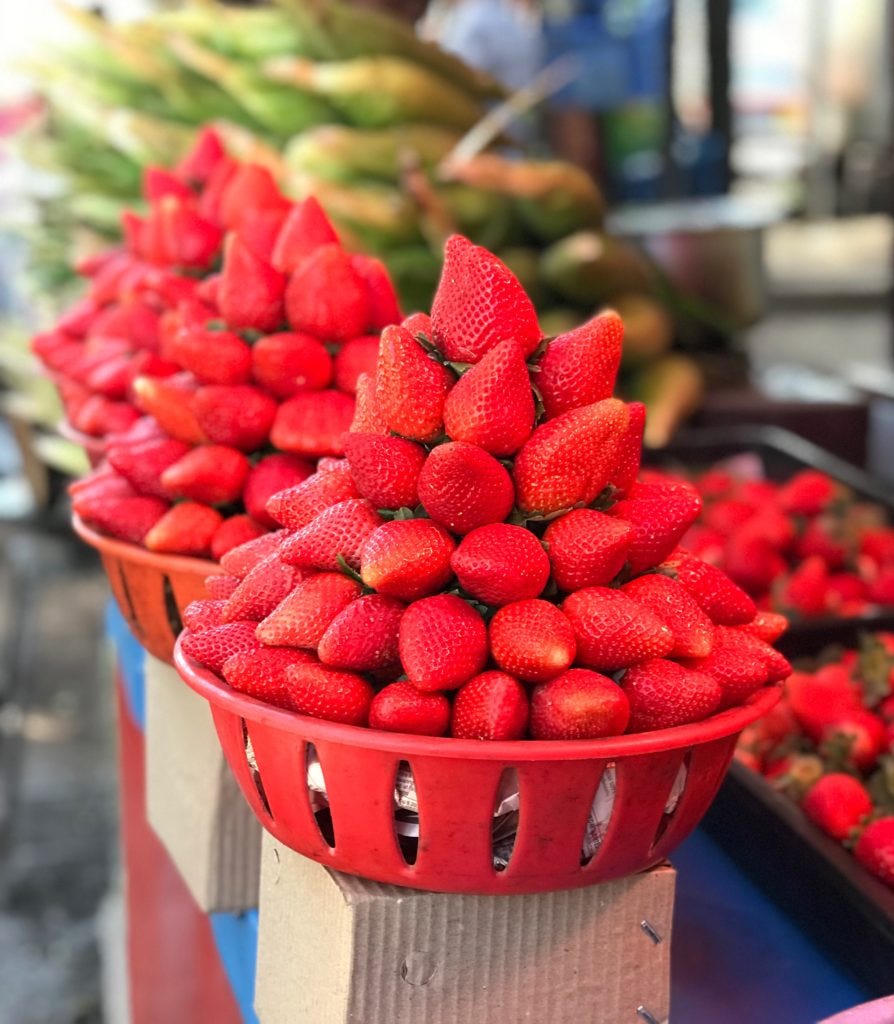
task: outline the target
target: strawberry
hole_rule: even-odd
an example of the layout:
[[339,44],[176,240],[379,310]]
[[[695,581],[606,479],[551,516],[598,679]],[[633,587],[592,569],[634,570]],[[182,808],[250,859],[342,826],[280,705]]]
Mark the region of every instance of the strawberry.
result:
[[867,597],[870,602],[886,607],[894,605],[894,566],[889,566],[881,571],[875,580],[870,583],[868,590]]
[[642,402],[632,402],[627,405],[629,416],[628,425],[618,445],[615,468],[610,484],[614,492],[621,497],[626,496],[635,482],[640,471],[645,423],[646,407]]
[[292,274],[308,256],[318,248],[338,242],[338,237],[335,230],[322,208],[314,197],[308,197],[302,201],[294,204],[285,219],[274,246],[271,262],[276,269],[285,274]]
[[405,318],[399,325],[404,328],[415,338],[423,337],[431,341],[432,329],[431,318],[428,313],[420,312],[416,312]]
[[139,412],[127,402],[113,402],[99,395],[92,395],[76,413],[71,416],[71,423],[76,429],[93,436],[99,437],[129,429],[139,417]]
[[767,643],[772,644],[787,631],[789,623],[784,615],[764,610],[758,612],[754,619],[741,627],[746,632],[750,633]]
[[661,574],[650,574],[636,578],[622,587],[622,592],[639,604],[650,609],[671,631],[674,637],[674,645],[670,652],[670,657],[706,657],[712,649],[714,628],[710,619],[685,588],[679,582]]
[[485,740],[515,740],[523,738],[527,728],[529,713],[528,698],[524,687],[512,676],[500,671],[486,671],[475,676],[460,687],[455,697],[451,722],[451,735],[458,738]]
[[886,565],[894,565],[894,529],[885,527],[864,530],[859,537],[859,548],[860,554],[868,557],[879,566]]
[[176,176],[163,168],[150,165],[143,168],[142,183],[142,196],[149,204],[154,204],[166,196],[171,196],[189,201],[193,200],[193,191]]
[[801,803],[804,813],[827,834],[840,841],[846,840],[862,821],[873,812],[872,801],[862,783],[850,775],[839,772],[832,772],[821,777],[808,791]]
[[445,431],[453,440],[475,444],[497,457],[512,455],[531,434],[534,423],[534,403],[523,350],[515,339],[509,338],[492,347],[478,363],[465,372],[447,395],[443,410]]
[[255,634],[256,622],[232,622],[204,630],[199,633],[183,633],[180,642],[182,652],[187,656],[215,673],[220,674],[224,663],[234,655],[243,652],[256,652],[263,649]]
[[252,370],[255,380],[281,400],[301,391],[316,391],[328,387],[333,378],[333,364],[332,359],[322,342],[308,334],[293,332],[279,332],[259,338],[251,348]]
[[284,454],[274,454],[263,457],[250,470],[244,487],[242,499],[247,511],[255,521],[268,528],[275,528],[277,524],[267,511],[266,506],[272,496],[300,484],[314,474],[313,463],[294,455]]
[[377,333],[387,326],[400,323],[402,315],[400,309],[399,300],[387,269],[381,260],[361,253],[355,253],[350,256],[353,268],[365,284],[370,312],[368,326]]
[[619,445],[627,429],[629,418],[626,405],[615,399],[607,399],[599,403],[572,410],[538,426],[516,455],[514,473],[518,507],[524,513],[543,516],[578,505],[588,505],[598,496],[610,481],[617,464]]
[[387,731],[434,736],[446,735],[450,722],[451,708],[447,697],[441,693],[423,693],[407,682],[398,681],[385,687],[372,699],[369,715],[369,724],[371,728]]
[[316,648],[329,623],[351,602],[360,596],[361,588],[354,580],[338,573],[322,573],[304,579],[257,627],[257,636],[260,641],[271,646],[287,646]]
[[222,616],[223,621],[249,620],[259,622],[266,618],[302,581],[304,574],[298,569],[281,561],[278,550],[274,550],[250,570],[228,598]]
[[271,172],[261,165],[252,163],[242,163],[237,165],[235,172],[229,179],[221,198],[219,217],[221,223],[228,229],[237,229],[244,220],[254,217],[258,211],[280,208],[284,209],[291,205],[281,193]]
[[327,508],[308,524],[291,535],[280,548],[279,555],[285,562],[305,568],[313,568],[333,572],[341,571],[343,561],[354,569],[359,569],[361,552],[367,540],[383,521],[370,503],[364,499],[352,498]]
[[307,525],[327,508],[347,499],[360,497],[346,463],[345,471],[327,472],[318,471],[299,484],[271,496],[267,503],[267,510],[273,519],[293,531]]
[[847,669],[840,665],[829,665],[811,673],[793,672],[785,682],[785,692],[786,700],[800,727],[815,743],[819,742],[827,726],[860,711],[862,706],[860,690]]
[[226,601],[239,585],[240,579],[236,576],[225,574],[215,574],[205,578],[205,588],[212,600]]
[[350,430],[353,432],[385,435],[389,433],[389,428],[378,406],[376,399],[376,386],[375,375],[363,373],[357,378],[355,401],[355,411]]
[[831,505],[839,495],[840,487],[826,474],[816,470],[806,469],[793,476],[776,494],[776,501],[780,509],[788,514],[810,517],[818,515]]
[[629,700],[630,710],[629,732],[644,732],[700,721],[717,711],[722,698],[722,690],[718,681],[708,674],[691,670],[676,662],[657,658],[638,663],[627,670],[621,681],[621,685]]
[[511,338],[517,342],[526,356],[535,350],[542,336],[534,307],[518,281],[500,259],[460,235],[454,235],[446,242],[444,263],[440,281],[432,303],[431,316],[432,338],[449,360],[476,363],[492,348],[504,339]]
[[277,401],[261,390],[251,385],[234,386],[208,386],[200,388],[193,399],[192,407],[200,427],[207,438],[216,444],[229,446],[245,452],[252,452],[265,446],[278,409]]
[[678,542],[698,516],[701,509],[701,499],[693,486],[682,482],[676,483],[634,483],[626,497],[618,502],[610,509],[609,514],[631,524],[632,534],[628,551],[628,563],[632,573],[638,574],[659,564],[676,548]]
[[651,610],[635,602],[619,591],[601,587],[583,588],[565,599],[562,609],[572,624],[577,642],[577,661],[586,667],[603,671],[616,671],[648,658],[662,657],[669,654],[674,644],[673,633]]
[[592,509],[575,509],[552,521],[544,533],[543,538],[552,568],[553,578],[560,589],[570,592],[587,587],[608,585],[622,569],[626,561],[632,530],[629,524]]
[[347,606],[328,626],[319,643],[318,656],[324,664],[360,672],[383,672],[399,667],[398,634],[404,605],[395,599],[376,594],[370,594],[361,597]]
[[746,527],[730,537],[723,549],[722,565],[724,570],[734,582],[750,593],[761,594],[767,591],[774,581],[786,573],[787,565],[775,546],[764,536]]
[[251,329],[267,332],[274,331],[283,324],[284,316],[283,298],[286,288],[286,278],[253,252],[237,235],[230,235],[224,245],[224,260],[218,290],[218,302],[221,314],[232,330]]
[[172,506],[152,527],[143,538],[143,544],[151,551],[200,556],[207,556],[210,552],[212,538],[223,521],[223,516],[209,505],[191,501],[185,501]]
[[777,667],[781,662],[790,669],[782,656],[762,641],[748,633],[729,627],[719,626],[715,629],[712,651],[707,657],[688,659],[683,664],[696,671],[709,674],[719,681],[723,691],[722,708],[743,703],[747,697],[767,683],[773,681],[773,677],[782,678],[786,674],[784,668]]
[[361,553],[361,577],[367,586],[385,595],[407,601],[412,601],[433,593],[443,587],[451,578],[450,560],[455,548],[454,542],[446,530],[431,520],[410,519],[387,522],[377,528],[368,538]]
[[349,672],[337,670],[315,663],[299,663],[286,668],[288,706],[296,712],[317,718],[358,726],[367,724],[370,706],[374,693],[372,687],[362,676]]
[[375,374],[376,370],[380,338],[376,335],[361,335],[345,342],[335,356],[334,365],[334,375],[335,385],[338,389],[352,394],[356,393],[358,377],[363,373]]
[[166,513],[170,507],[168,503],[158,498],[133,494],[108,498],[104,496],[90,496],[73,503],[73,510],[83,519],[86,524],[103,533],[134,544],[142,543],[146,535]]
[[157,221],[157,235],[166,254],[168,263],[189,270],[208,270],[215,261],[225,235],[221,228],[197,212],[190,203],[169,197],[162,200],[155,210]]
[[463,538],[451,558],[451,566],[462,588],[475,599],[492,606],[500,606],[515,601],[536,598],[543,590],[549,577],[550,563],[542,545],[534,534],[518,526],[502,523],[495,523],[474,529]]
[[343,435],[349,429],[354,413],[354,401],[351,396],[332,390],[299,393],[288,399],[279,407],[270,436],[272,444],[280,450],[306,456],[339,455],[343,453]]
[[530,730],[533,738],[541,740],[589,739],[622,734],[627,726],[630,713],[628,698],[622,689],[609,678],[587,669],[574,668],[535,688],[531,700]]
[[452,594],[439,594],[412,602],[407,608],[401,620],[399,631],[399,647],[400,659],[410,682],[419,689],[425,691],[455,689],[481,671],[487,659],[487,631],[481,616],[466,602]]
[[251,570],[256,565],[273,552],[278,550],[286,536],[286,531],[280,530],[274,532],[266,533],[227,552],[221,559],[221,567],[226,573],[243,579]]
[[821,556],[829,569],[834,570],[843,568],[848,554],[848,547],[843,526],[833,517],[818,517],[807,524],[797,543],[796,554],[799,559],[805,559],[812,556]]
[[193,633],[197,633],[209,628],[221,625],[223,611],[226,601],[222,599],[206,599],[190,602],[183,610],[181,615],[184,628]]
[[749,623],[754,619],[757,609],[752,599],[720,570],[684,552],[677,551],[658,567],[660,571],[678,580],[690,593],[715,624],[731,626]]
[[225,157],[226,152],[218,134],[213,128],[206,126],[199,131],[191,148],[176,166],[175,172],[182,181],[195,185],[203,185],[208,179],[217,165]]
[[845,763],[864,773],[869,773],[874,768],[879,757],[887,745],[887,731],[881,718],[870,712],[860,708],[825,726],[820,738],[823,751],[832,757],[840,753]]
[[624,329],[623,322],[616,312],[607,309],[579,328],[558,336],[551,341],[539,363],[539,372],[536,377],[536,384],[543,402],[546,418],[552,418],[572,409],[591,404],[612,396],[621,357]]
[[854,854],[857,860],[889,886],[894,888],[894,816],[890,815],[876,819],[865,827],[854,848]]
[[402,436],[419,441],[432,441],[442,433],[444,424],[444,407],[447,395],[454,382],[453,376],[448,369],[430,357],[415,338],[402,326],[389,326],[382,332],[375,378],[375,403],[389,429]]
[[426,451],[422,446],[402,438],[369,433],[349,432],[344,439],[346,457],[359,492],[377,508],[384,509],[414,508],[419,503],[418,482],[421,469],[426,460]]
[[191,374],[178,374],[164,378],[138,377],[132,383],[136,405],[145,413],[155,418],[166,434],[187,444],[200,444],[206,439],[191,408],[191,402],[199,386]]
[[254,254],[267,264],[272,265],[272,255],[277,239],[287,215],[288,210],[283,208],[255,210],[251,216],[242,219],[238,229],[239,238]]
[[267,533],[267,528],[256,521],[248,515],[242,514],[228,517],[218,528],[211,541],[211,552],[212,558],[218,561],[228,552],[248,541]]
[[489,641],[492,657],[503,670],[527,682],[545,682],[565,671],[573,663],[576,652],[576,642],[573,627],[568,619],[558,607],[544,600],[524,600],[505,605],[493,617],[489,626]]
[[161,474],[161,484],[172,498],[186,498],[211,505],[232,503],[239,499],[250,467],[245,455],[235,449],[219,445],[202,445],[191,450]]
[[514,494],[512,481],[506,469],[492,456],[477,446],[460,442],[452,442],[436,446],[427,457],[418,478],[418,497],[429,517],[458,534],[466,534],[479,527],[504,520],[512,509]]
[[792,612],[804,617],[815,617],[823,614],[827,607],[827,590],[829,574],[825,561],[819,556],[812,556],[801,563],[787,579],[781,583],[776,596],[776,603],[781,609]]
[[136,444],[110,444],[107,448],[107,457],[110,464],[141,493],[165,499],[167,495],[160,481],[161,474],[171,465],[178,461],[190,450],[188,445],[171,438],[150,439]]
[[315,248],[294,270],[286,288],[285,301],[288,322],[294,330],[308,333],[323,340],[342,342],[365,333],[370,320],[370,308],[366,285],[352,265],[350,255],[337,244],[327,244]]
[[234,177],[239,167],[238,163],[233,159],[225,155],[222,159],[218,160],[206,181],[198,200],[198,210],[205,217],[215,223],[223,223],[221,219],[221,210],[223,197],[229,184]]
[[221,672],[225,680],[232,688],[264,702],[288,709],[292,709],[292,703],[288,695],[289,687],[286,670],[295,665],[313,663],[313,656],[307,652],[293,648],[268,647],[234,654],[224,662]]

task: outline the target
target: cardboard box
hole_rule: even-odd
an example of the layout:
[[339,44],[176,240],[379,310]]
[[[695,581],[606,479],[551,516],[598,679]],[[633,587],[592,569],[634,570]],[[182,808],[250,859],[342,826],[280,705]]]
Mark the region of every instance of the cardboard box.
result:
[[222,753],[207,702],[187,687],[173,667],[147,656],[146,681],[146,767],[148,820],[162,841],[200,908],[206,912],[239,912],[257,906],[260,860],[261,828],[235,782]]
[[255,1007],[262,1024],[531,1024],[664,1024],[669,1014],[670,947],[675,871],[667,865],[637,876],[583,889],[526,896],[472,896],[439,894],[384,885],[329,871],[265,835],[263,843]]

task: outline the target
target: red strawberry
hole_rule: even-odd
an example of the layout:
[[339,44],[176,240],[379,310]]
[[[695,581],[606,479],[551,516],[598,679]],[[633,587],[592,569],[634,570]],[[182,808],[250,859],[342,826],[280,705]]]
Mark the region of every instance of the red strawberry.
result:
[[861,821],[873,812],[872,802],[862,783],[849,774],[834,772],[823,776],[810,788],[801,803],[804,813],[827,834],[840,841],[845,841],[859,825]]
[[241,241],[257,256],[267,264],[272,265],[272,254],[279,234],[287,215],[287,209],[266,209],[254,211],[250,217],[243,218],[238,229],[238,235]]
[[827,591],[829,574],[825,561],[819,556],[812,556],[801,563],[788,578],[780,585],[776,600],[777,605],[784,610],[789,610],[804,617],[815,617],[823,614],[827,608]]
[[539,364],[539,372],[536,376],[536,385],[541,395],[547,419],[576,408],[591,404],[612,396],[621,357],[624,327],[619,315],[610,309],[598,315],[579,328],[554,338],[549,344]]
[[275,331],[284,322],[284,310],[283,299],[286,288],[286,278],[258,256],[238,236],[230,235],[225,244],[224,260],[218,290],[218,303],[223,317],[232,330],[251,329],[267,332]]
[[278,409],[277,401],[263,391],[250,385],[235,386],[208,386],[199,389],[193,400],[193,410],[200,427],[209,440],[217,444],[229,446],[247,452],[252,452],[265,446]]
[[812,673],[793,672],[785,682],[785,692],[787,703],[797,720],[800,727],[815,743],[819,742],[827,726],[860,711],[862,707],[861,692],[848,670],[841,665],[827,665]]
[[502,523],[495,523],[475,529],[464,537],[451,558],[451,566],[462,588],[475,599],[492,606],[500,606],[515,601],[536,598],[543,590],[549,577],[550,563],[541,543],[533,533],[518,526]]
[[652,611],[638,604],[619,591],[598,587],[583,589],[572,594],[565,601],[561,608],[572,624],[577,642],[577,661],[586,667],[603,671],[616,671],[648,658],[662,657],[670,653],[674,643],[673,633]]
[[790,479],[776,494],[776,500],[779,507],[788,514],[811,517],[820,514],[839,497],[840,487],[832,479],[820,471],[807,469],[800,472]]
[[789,623],[785,616],[773,612],[761,610],[752,621],[742,626],[743,631],[750,633],[769,644],[773,644],[788,628]]
[[894,888],[894,816],[889,815],[875,820],[864,829],[854,848],[854,854],[857,860],[889,886]]
[[328,387],[333,377],[333,366],[332,359],[322,342],[308,334],[293,332],[279,332],[264,336],[255,342],[251,349],[252,369],[256,381],[265,387],[278,398],[283,399],[301,391],[316,391]]
[[657,658],[639,663],[626,670],[621,684],[630,704],[629,732],[644,732],[700,721],[717,711],[722,698],[722,690],[718,680],[704,673],[693,671],[676,662]]
[[455,697],[451,722],[451,735],[460,738],[484,740],[515,740],[523,738],[527,728],[529,713],[528,699],[524,687],[512,676],[500,671],[486,671],[474,677],[462,685]]
[[318,471],[303,482],[273,495],[267,502],[267,511],[274,520],[291,530],[297,530],[309,524],[326,509],[348,499],[360,497],[350,472],[344,471],[323,473]]
[[455,548],[455,543],[445,529],[430,520],[410,519],[384,523],[370,535],[361,553],[361,577],[367,586],[383,594],[406,601],[411,601],[437,591],[451,579],[450,559]]
[[110,444],[107,449],[107,456],[110,464],[141,493],[165,499],[167,495],[160,481],[161,474],[171,465],[179,460],[191,449],[182,442],[168,438],[160,438],[133,444]]
[[399,325],[403,327],[414,337],[422,336],[431,341],[432,333],[431,317],[427,313],[421,312],[416,312],[405,318]]
[[384,435],[389,433],[389,428],[378,406],[376,399],[376,384],[374,375],[362,373],[358,378],[356,387],[355,406],[355,412],[350,428],[352,432],[361,433],[370,433]]
[[894,605],[894,565],[882,570],[877,577],[869,586],[867,597],[870,602],[886,607]]
[[359,492],[377,508],[384,509],[414,508],[419,503],[418,482],[421,469],[426,460],[426,451],[422,446],[402,438],[377,434],[352,432],[345,435],[345,453]]
[[266,618],[298,585],[304,577],[303,573],[295,567],[283,563],[279,557],[279,550],[274,550],[247,573],[227,600],[223,613],[223,621],[249,620],[259,622]]
[[719,569],[683,552],[676,552],[660,566],[659,570],[676,579],[685,587],[715,624],[732,626],[748,623],[754,619],[757,609],[752,599]]
[[191,450],[162,473],[161,484],[172,498],[187,498],[210,505],[231,503],[239,499],[250,468],[246,455],[233,448],[217,445],[202,445]]
[[168,503],[157,498],[132,494],[128,496],[107,497],[103,495],[91,495],[73,503],[73,509],[88,525],[101,532],[128,542],[138,544],[142,543],[146,535],[165,514],[170,507]]
[[271,261],[276,269],[285,274],[292,274],[311,253],[322,246],[338,243],[338,237],[331,223],[316,199],[309,197],[292,206],[280,231],[275,244]]
[[847,615],[850,608],[859,607],[868,602],[870,587],[855,573],[843,572],[830,575],[826,590],[827,605],[829,610],[839,615]]
[[199,444],[206,440],[191,408],[191,402],[199,386],[191,374],[177,375],[161,378],[139,377],[134,380],[133,387],[136,403],[142,411],[155,418],[166,434],[187,444]]
[[536,683],[547,681],[565,671],[573,663],[576,652],[576,642],[573,627],[568,619],[558,607],[544,600],[525,600],[506,605],[493,616],[489,626],[489,644],[493,658],[502,669],[523,680]]
[[237,228],[244,219],[255,216],[258,211],[279,208],[285,209],[290,205],[281,193],[271,172],[261,165],[252,163],[241,163],[237,168],[224,189],[220,206],[220,222],[229,229]]
[[291,535],[280,548],[279,555],[285,562],[305,568],[313,568],[333,572],[341,571],[343,561],[356,570],[360,568],[361,553],[367,540],[383,521],[369,502],[364,499],[352,498],[326,509],[308,524]]
[[619,446],[627,430],[629,417],[626,405],[615,398],[606,400],[565,413],[537,427],[516,456],[514,474],[518,506],[523,513],[545,515],[578,505],[587,505],[597,497],[610,481],[617,465]]
[[412,602],[404,612],[399,629],[399,651],[402,664],[410,682],[419,689],[427,692],[437,690],[455,689],[481,671],[487,659],[487,631],[481,616],[466,602],[454,595],[439,594]]
[[450,722],[451,708],[448,700],[443,693],[423,693],[407,682],[396,682],[383,688],[372,700],[369,715],[370,728],[387,731],[434,736],[442,736],[446,734]]
[[350,255],[337,244],[330,244],[317,247],[294,270],[287,286],[285,299],[288,322],[294,330],[308,333],[323,340],[344,342],[365,332],[370,319],[370,311],[366,285],[352,266]]
[[214,559],[219,561],[226,553],[250,540],[267,533],[267,528],[256,521],[248,515],[241,514],[227,518],[220,526],[213,536],[211,544],[211,554]]
[[143,543],[151,551],[200,556],[207,556],[210,552],[212,538],[223,521],[223,516],[209,505],[191,501],[175,504],[157,521],[144,537]]
[[616,469],[609,484],[619,496],[623,497],[628,493],[635,482],[640,471],[646,412],[645,404],[639,402],[628,403],[629,423],[619,444],[616,457]]
[[221,559],[221,567],[225,572],[241,579],[245,577],[251,570],[256,565],[282,545],[286,536],[286,530],[280,530],[270,533],[266,533],[227,552]]
[[318,656],[324,664],[360,672],[377,672],[390,670],[399,666],[398,633],[404,605],[394,599],[377,594],[369,594],[351,602],[329,625],[319,643]]
[[762,641],[750,634],[730,627],[719,626],[715,629],[712,651],[707,657],[688,659],[683,663],[695,671],[709,674],[719,681],[723,691],[722,708],[740,704],[757,689],[777,678],[782,678],[777,667],[780,659],[785,662],[781,655]]
[[238,162],[225,155],[222,159],[218,160],[205,183],[198,201],[198,209],[201,214],[216,223],[222,223],[221,214],[222,200],[227,187],[239,168]]
[[844,528],[833,517],[820,517],[809,522],[797,542],[796,553],[798,558],[803,559],[813,556],[821,556],[830,570],[841,569],[844,565],[848,552]]
[[176,176],[163,168],[150,165],[143,168],[142,185],[142,196],[149,204],[154,204],[166,196],[192,201],[194,197],[192,190]]
[[884,527],[864,530],[859,537],[859,553],[868,557],[878,565],[894,565],[894,529]]
[[443,432],[445,399],[455,380],[449,370],[427,354],[417,340],[403,327],[389,326],[382,333],[375,379],[375,399],[378,410],[391,431],[413,440],[432,441]]
[[279,408],[270,434],[272,444],[280,450],[296,454],[317,457],[324,455],[340,455],[343,451],[343,435],[349,429],[354,413],[354,401],[351,396],[332,390],[299,393],[288,399]]
[[203,217],[193,208],[191,203],[169,197],[162,200],[154,212],[157,219],[157,232],[169,264],[193,270],[207,270],[214,263],[224,238],[224,231],[209,220]]
[[226,660],[222,667],[222,676],[232,688],[264,702],[288,709],[292,707],[286,670],[294,665],[313,663],[313,656],[308,652],[292,648],[269,647],[235,654]]
[[288,646],[316,648],[324,632],[334,618],[352,601],[360,596],[361,588],[355,581],[339,573],[323,573],[305,578],[258,626],[257,635],[260,641],[271,646]]
[[351,264],[366,286],[368,302],[370,311],[368,325],[371,330],[380,331],[386,326],[400,323],[402,317],[398,298],[387,269],[380,260],[361,253],[354,253],[351,257]]
[[285,454],[273,454],[260,459],[250,470],[243,491],[243,501],[247,510],[254,520],[268,528],[275,528],[277,523],[268,513],[266,509],[267,503],[273,495],[294,487],[313,475],[314,471],[313,463],[297,456]]
[[371,686],[362,676],[349,672],[337,670],[315,663],[298,663],[286,669],[288,706],[296,712],[317,718],[353,725],[361,726],[368,724],[369,710],[374,693]]
[[627,726],[630,712],[628,698],[621,688],[609,678],[587,669],[575,668],[567,671],[553,679],[536,687],[531,698],[530,730],[533,738],[543,740],[589,739],[622,734]]
[[787,564],[774,546],[766,537],[747,529],[743,529],[729,538],[723,549],[722,564],[723,568],[733,581],[748,592],[758,594],[766,592],[775,580],[784,575],[787,570]]
[[127,402],[113,402],[99,395],[93,395],[88,399],[77,413],[71,416],[72,425],[83,432],[98,437],[119,432],[128,429],[139,417],[139,412]]
[[881,718],[864,709],[858,709],[829,724],[824,729],[821,738],[823,750],[833,755],[840,751],[843,756],[844,761],[864,773],[871,772],[887,744],[887,731]]
[[649,574],[632,580],[622,588],[622,592],[639,604],[649,608],[673,633],[674,645],[670,652],[670,657],[705,657],[710,653],[713,642],[714,627],[710,619],[687,590],[679,582],[661,574]]
[[216,131],[212,128],[206,126],[199,131],[191,148],[176,166],[175,172],[183,182],[200,185],[206,182],[217,165],[226,156],[226,151]]
[[481,526],[502,521],[507,517],[512,508],[514,497],[512,481],[506,469],[493,457],[477,446],[458,442],[450,442],[436,447],[428,456],[419,475],[418,484],[419,499],[430,517],[458,534],[465,534]]
[[205,588],[212,600],[226,601],[239,585],[240,579],[236,576],[225,574],[215,574],[205,578]]
[[513,338],[527,355],[535,350],[542,336],[533,305],[516,278],[496,256],[459,235],[453,235],[446,243],[444,264],[440,281],[432,303],[431,322],[433,339],[449,360],[476,363],[488,351],[504,339]]
[[628,562],[633,573],[638,574],[659,564],[676,548],[678,542],[698,516],[701,509],[701,500],[695,488],[685,482],[671,483],[637,483],[632,486],[627,496],[612,507],[609,514],[629,523],[633,530],[628,553]]
[[183,609],[181,616],[184,627],[194,634],[209,628],[221,625],[223,609],[227,601],[221,599],[215,600],[204,599],[191,602]]
[[531,434],[534,423],[534,402],[523,350],[515,339],[509,338],[492,347],[478,363],[465,372],[449,393],[444,404],[444,427],[453,440],[475,444],[494,455],[505,456],[513,454]]
[[564,591],[570,592],[587,587],[607,585],[621,570],[626,562],[632,529],[629,524],[592,509],[575,509],[550,522],[543,536],[556,584]]
[[379,337],[375,335],[363,335],[347,340],[337,354],[334,361],[334,374],[335,384],[338,389],[352,394],[356,393],[358,377],[363,373],[375,374],[379,348]]
[[180,641],[182,653],[219,675],[225,662],[234,655],[243,652],[255,652],[263,648],[255,636],[256,622],[232,622],[219,626],[210,628],[196,634],[184,633]]

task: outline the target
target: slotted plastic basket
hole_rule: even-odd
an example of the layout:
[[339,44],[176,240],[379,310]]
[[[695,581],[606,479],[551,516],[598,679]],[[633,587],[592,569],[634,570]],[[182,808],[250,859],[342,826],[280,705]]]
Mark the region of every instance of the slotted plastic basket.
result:
[[92,468],[96,468],[102,461],[105,456],[105,439],[92,436],[74,428],[66,418],[59,422],[57,429],[60,435],[67,440],[81,447],[84,451]]
[[114,596],[120,610],[138,641],[156,658],[173,665],[174,642],[182,628],[181,613],[190,602],[208,597],[204,582],[207,576],[222,572],[220,566],[214,561],[190,557],[155,553],[137,545],[113,539],[100,534],[88,527],[76,514],[72,520],[75,533],[99,552]]
[[[401,886],[456,893],[519,894],[579,887],[636,873],[659,863],[694,829],[714,797],[731,760],[739,731],[768,711],[779,698],[779,687],[764,688],[744,706],[726,711],[696,725],[593,741],[487,742],[395,734],[322,721],[277,708],[232,690],[225,682],[184,655],[178,641],[174,663],[187,685],[209,701],[224,754],[245,796],[262,825],[285,845],[335,870]],[[518,793],[518,829],[504,870],[495,866],[494,812],[509,772]],[[418,840],[411,847],[399,837],[400,814],[396,814],[395,781],[412,771],[418,807]],[[608,772],[614,780],[614,794],[606,826],[596,851],[585,855],[584,842],[600,782]],[[319,760],[329,809],[314,812],[320,798],[308,785],[308,763]]]

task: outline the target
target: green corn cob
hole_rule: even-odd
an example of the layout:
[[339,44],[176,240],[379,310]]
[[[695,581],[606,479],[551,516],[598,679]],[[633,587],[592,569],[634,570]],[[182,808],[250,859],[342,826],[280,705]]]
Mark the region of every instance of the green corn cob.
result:
[[315,92],[328,100],[345,120],[359,127],[375,128],[420,120],[465,131],[478,121],[483,113],[482,106],[465,92],[425,68],[399,57],[379,56],[375,57],[359,57],[346,61],[318,63],[301,58],[276,58],[263,65],[271,79]]
[[640,291],[650,292],[654,287],[653,275],[647,262],[633,247],[609,237],[591,232],[579,232],[554,243],[541,256],[541,270],[544,281],[555,291],[566,299],[590,307],[606,301],[613,295],[623,292]]
[[241,60],[256,61],[280,55],[311,54],[304,43],[297,23],[286,12],[269,7],[246,8],[230,7],[217,3],[187,3],[183,7],[169,11],[162,10],[152,16],[152,22],[163,32],[185,35],[223,55]]

